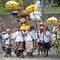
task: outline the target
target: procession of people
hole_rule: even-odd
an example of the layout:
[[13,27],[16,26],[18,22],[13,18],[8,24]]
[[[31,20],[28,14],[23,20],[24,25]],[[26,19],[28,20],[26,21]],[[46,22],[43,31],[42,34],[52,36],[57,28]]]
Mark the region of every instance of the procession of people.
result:
[[[14,55],[10,54],[12,53],[12,49],[13,51],[16,55],[17,57],[21,56],[24,57],[24,52],[28,53],[26,55],[30,57],[30,56],[33,57],[34,56],[33,53],[35,50],[38,50],[38,55],[48,56],[49,55],[48,52],[50,50],[52,43],[51,45],[52,41],[51,35],[52,37],[50,30],[49,31],[48,27],[46,27],[43,29],[39,29],[39,33],[37,33],[35,27],[33,26],[28,26],[30,27],[26,30],[22,30],[21,31],[20,26],[16,27],[15,30],[14,28],[12,32],[11,29],[6,29],[1,32],[2,38],[1,46],[3,50],[5,53],[4,57],[10,57],[8,56],[12,57]],[[37,34],[38,34],[38,35],[37,36]],[[41,54],[40,55],[40,53],[41,53]]]

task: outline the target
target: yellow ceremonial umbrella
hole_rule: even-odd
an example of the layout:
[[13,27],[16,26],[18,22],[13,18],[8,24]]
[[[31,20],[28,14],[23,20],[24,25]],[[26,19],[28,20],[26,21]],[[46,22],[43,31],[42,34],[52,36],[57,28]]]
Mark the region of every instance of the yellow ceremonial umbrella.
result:
[[20,6],[18,2],[14,1],[9,1],[5,3],[5,5],[6,9],[15,10],[16,10],[20,9]]
[[25,10],[30,13],[31,12],[35,11],[34,10],[35,5],[33,4],[32,4],[28,6]]
[[55,25],[58,21],[56,20],[59,20],[55,17],[51,17],[47,19],[47,23],[55,23]]

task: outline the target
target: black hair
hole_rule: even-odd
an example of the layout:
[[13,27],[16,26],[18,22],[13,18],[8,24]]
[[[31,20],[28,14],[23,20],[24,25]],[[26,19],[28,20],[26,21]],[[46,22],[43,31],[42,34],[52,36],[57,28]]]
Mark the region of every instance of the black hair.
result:
[[44,32],[43,31],[43,29],[40,29],[40,33]]
[[47,30],[49,31],[49,28],[47,26],[46,29]]

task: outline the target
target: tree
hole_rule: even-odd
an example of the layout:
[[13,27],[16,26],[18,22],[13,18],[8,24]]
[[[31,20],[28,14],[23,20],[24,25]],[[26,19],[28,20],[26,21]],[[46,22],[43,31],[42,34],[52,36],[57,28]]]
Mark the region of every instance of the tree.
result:
[[[0,0],[0,5],[1,7],[4,7],[6,2],[7,2],[7,0]],[[9,1],[9,0],[8,0]]]
[[60,0],[55,0],[55,1],[58,5],[59,7],[60,5]]
[[48,0],[53,6],[54,4],[60,6],[60,0]]
[[23,4],[23,0],[18,0],[19,5],[20,3],[21,10],[23,10],[24,9]]

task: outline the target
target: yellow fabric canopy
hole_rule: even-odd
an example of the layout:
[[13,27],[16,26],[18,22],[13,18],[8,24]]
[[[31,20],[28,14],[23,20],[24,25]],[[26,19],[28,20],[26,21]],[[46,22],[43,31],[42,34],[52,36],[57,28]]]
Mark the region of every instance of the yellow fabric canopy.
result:
[[57,23],[58,21],[58,19],[54,17],[51,17],[47,19],[47,23]]
[[5,5],[6,9],[15,10],[21,9],[20,8],[19,3],[15,1],[9,1],[5,3]]
[[27,6],[25,10],[30,13],[31,12],[35,11],[34,10],[35,5],[33,4],[29,5],[28,8]]

